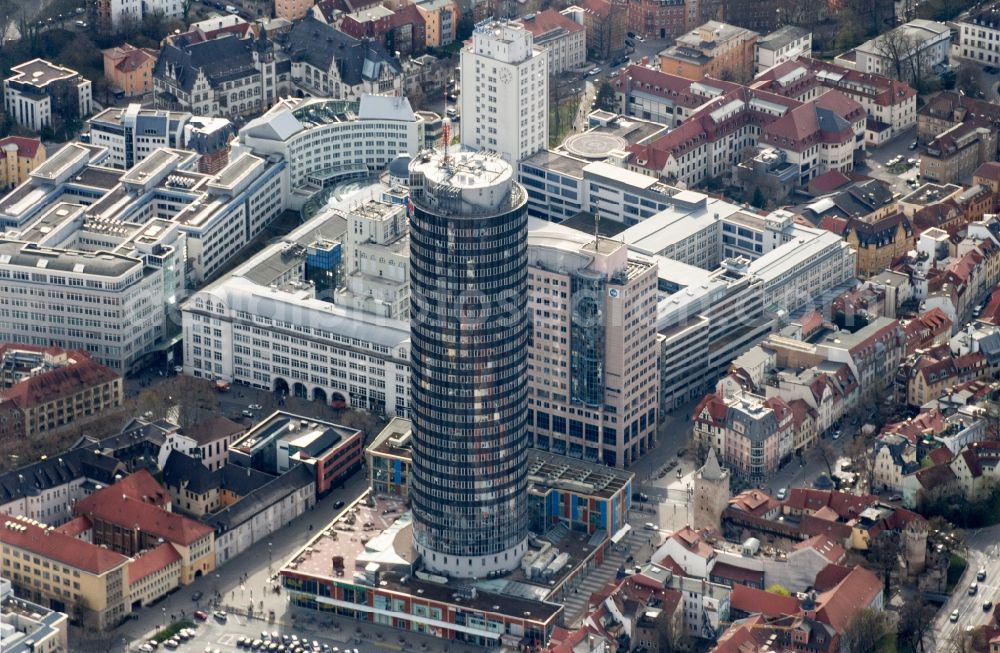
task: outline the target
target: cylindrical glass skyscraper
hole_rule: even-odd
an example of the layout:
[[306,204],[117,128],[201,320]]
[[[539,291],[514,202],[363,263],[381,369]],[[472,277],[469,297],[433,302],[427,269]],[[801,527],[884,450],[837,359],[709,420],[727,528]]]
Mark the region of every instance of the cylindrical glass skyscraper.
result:
[[454,577],[479,578],[516,568],[527,547],[526,451],[528,319],[527,310],[527,235],[526,192],[514,179],[512,166],[495,156],[483,153],[424,154],[413,161],[410,168],[411,217],[410,228],[411,318],[411,413],[413,429],[411,496],[416,546],[428,570]]

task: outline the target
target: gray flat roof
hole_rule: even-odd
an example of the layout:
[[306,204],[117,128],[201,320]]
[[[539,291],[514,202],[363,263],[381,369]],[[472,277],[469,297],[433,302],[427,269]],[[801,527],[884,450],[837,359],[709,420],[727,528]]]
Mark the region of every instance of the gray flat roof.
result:
[[40,271],[53,271],[90,274],[111,277],[123,276],[132,269],[143,265],[140,260],[106,252],[86,253],[60,249],[41,247],[25,242],[0,239],[0,263]]

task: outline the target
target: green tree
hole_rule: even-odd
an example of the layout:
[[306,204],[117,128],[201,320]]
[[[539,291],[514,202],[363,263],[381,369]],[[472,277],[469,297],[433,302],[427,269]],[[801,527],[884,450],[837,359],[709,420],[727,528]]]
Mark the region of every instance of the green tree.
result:
[[790,597],[791,595],[790,591],[781,585],[776,583],[768,587],[766,591],[773,594],[785,597]]
[[600,110],[617,113],[618,109],[617,103],[614,90],[608,82],[602,82],[597,91],[595,102],[595,107]]

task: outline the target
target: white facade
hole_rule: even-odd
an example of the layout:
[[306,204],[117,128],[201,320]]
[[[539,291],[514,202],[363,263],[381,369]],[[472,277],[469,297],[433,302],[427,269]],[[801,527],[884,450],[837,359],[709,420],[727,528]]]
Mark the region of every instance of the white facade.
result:
[[310,285],[286,289],[262,287],[243,277],[230,277],[194,294],[182,307],[184,339],[184,372],[195,377],[221,379],[269,390],[276,390],[313,399],[325,397],[328,401],[345,401],[351,406],[389,415],[407,416],[408,412],[409,378],[409,328],[406,322],[378,318],[356,311],[345,309],[315,298]]
[[528,14],[519,22],[534,33],[534,44],[539,48],[548,51],[548,73],[553,75],[574,69],[578,69],[586,64],[586,30],[582,23],[577,23],[572,17],[573,12],[565,9],[561,14],[565,21],[560,25],[553,22],[559,19],[551,15],[557,13],[551,9],[539,14]]
[[804,28],[789,25],[780,28],[758,40],[755,44],[755,74],[759,74],[777,65],[801,57],[812,57],[812,33]]
[[186,0],[98,0],[99,4],[105,4],[105,12],[110,16],[111,28],[116,30],[126,24],[138,25],[145,17],[157,14],[168,20],[175,20],[183,17]]
[[[276,531],[286,526],[293,520],[301,515],[315,504],[315,482],[294,490],[282,499],[272,503],[262,510],[257,512],[234,528],[230,528],[217,535],[215,540],[216,562],[217,566],[221,566],[233,558],[241,554],[258,542],[269,537]],[[241,504],[237,502],[229,509],[236,509]],[[280,477],[271,483],[282,483]]]
[[265,114],[242,128],[231,146],[232,157],[246,150],[261,155],[280,154],[287,163],[290,189],[295,189],[306,184],[318,185],[341,176],[356,176],[379,172],[401,153],[415,155],[423,143],[423,119],[412,111],[408,100],[404,97],[374,96],[366,95],[357,101],[283,99]]
[[131,104],[126,108],[109,108],[96,115],[88,121],[90,128],[90,143],[108,149],[108,157],[102,164],[127,170],[161,148],[187,148],[196,134],[209,134],[219,130],[227,130],[217,137],[221,144],[231,128],[228,119],[196,117],[187,112],[176,112],[142,108],[140,104]]
[[548,147],[548,52],[534,47],[532,34],[516,23],[484,22],[476,26],[470,44],[461,50],[462,113],[461,145],[472,149],[495,151],[509,163],[516,166],[517,162]]
[[997,66],[1000,62],[1000,5],[993,3],[980,9],[974,9],[967,18],[956,20],[956,24],[959,28],[958,51],[958,56],[987,65]]
[[934,66],[947,65],[951,46],[951,29],[943,23],[921,19],[917,19],[897,27],[888,33],[869,40],[856,48],[854,67],[858,72],[877,74],[897,78],[896,64],[902,68],[900,77],[905,81],[920,81],[912,79],[916,73],[926,77],[935,76]]
[[92,87],[90,81],[82,77],[74,70],[53,64],[43,59],[36,59],[13,67],[12,76],[4,80],[4,105],[7,112],[18,125],[36,131],[52,125],[52,117],[56,116],[64,120],[81,119],[92,113]]
[[349,211],[346,239],[344,243],[343,266],[345,273],[345,287],[338,290],[334,302],[344,307],[392,319],[408,320],[410,304],[409,287],[409,239],[405,206],[372,200]]
[[0,240],[0,341],[84,350],[101,363],[122,374],[133,370],[146,354],[154,350],[162,338],[165,319],[164,290],[166,271],[145,264],[140,258],[106,253],[98,255],[73,250],[49,248],[12,240]]

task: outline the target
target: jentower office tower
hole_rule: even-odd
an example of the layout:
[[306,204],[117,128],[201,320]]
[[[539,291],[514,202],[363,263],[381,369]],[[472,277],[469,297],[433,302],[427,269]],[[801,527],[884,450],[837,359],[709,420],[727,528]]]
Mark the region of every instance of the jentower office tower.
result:
[[479,578],[516,568],[526,550],[528,530],[526,449],[528,320],[527,315],[527,222],[525,189],[515,181],[513,168],[495,154],[438,152],[421,155],[410,166],[411,221],[410,225],[412,400],[413,438],[411,496],[416,546],[427,570],[453,577]]

